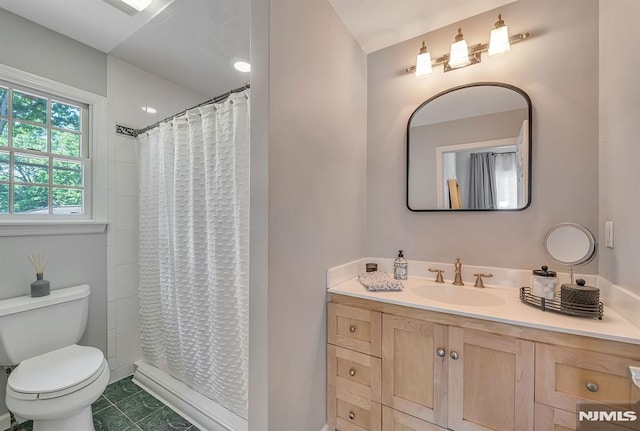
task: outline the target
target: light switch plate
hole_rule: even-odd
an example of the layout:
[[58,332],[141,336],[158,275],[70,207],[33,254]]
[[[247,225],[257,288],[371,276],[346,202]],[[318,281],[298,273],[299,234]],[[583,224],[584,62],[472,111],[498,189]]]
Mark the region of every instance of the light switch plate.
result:
[[605,224],[605,244],[607,248],[613,249],[614,247],[614,226],[613,221],[606,221]]

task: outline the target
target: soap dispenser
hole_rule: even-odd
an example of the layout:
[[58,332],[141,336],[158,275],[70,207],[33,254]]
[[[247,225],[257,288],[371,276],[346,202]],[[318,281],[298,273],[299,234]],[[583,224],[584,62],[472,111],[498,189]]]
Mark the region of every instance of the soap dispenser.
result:
[[407,274],[408,264],[406,259],[404,258],[402,250],[399,250],[398,257],[394,261],[394,278],[397,280],[407,280]]

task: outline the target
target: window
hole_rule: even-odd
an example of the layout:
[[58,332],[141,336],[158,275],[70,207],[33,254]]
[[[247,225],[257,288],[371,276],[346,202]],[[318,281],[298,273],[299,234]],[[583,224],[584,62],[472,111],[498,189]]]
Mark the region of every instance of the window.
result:
[[0,81],[0,215],[47,215],[90,216],[90,182],[91,176],[89,154],[88,105]]
[[107,214],[107,164],[106,97],[43,77],[0,64],[0,236],[94,233],[104,232]]

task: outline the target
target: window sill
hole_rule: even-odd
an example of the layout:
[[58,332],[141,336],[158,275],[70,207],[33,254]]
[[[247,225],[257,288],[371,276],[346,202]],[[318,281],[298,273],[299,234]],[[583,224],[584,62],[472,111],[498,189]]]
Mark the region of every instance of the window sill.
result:
[[87,234],[91,234],[104,233],[108,222],[87,220],[77,221],[15,221],[11,221],[0,221],[0,237],[25,236],[52,235]]

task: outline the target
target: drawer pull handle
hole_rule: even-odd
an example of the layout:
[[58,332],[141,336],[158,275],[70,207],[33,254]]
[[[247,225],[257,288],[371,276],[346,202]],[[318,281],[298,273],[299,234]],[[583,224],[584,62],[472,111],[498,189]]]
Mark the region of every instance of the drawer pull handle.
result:
[[349,327],[349,331],[352,333],[355,333],[356,331],[356,326],[352,325]]
[[437,350],[437,355],[440,357],[444,357],[445,355],[445,350],[441,348]]
[[590,392],[596,392],[599,390],[599,386],[595,383],[591,382],[587,382],[586,387]]
[[350,411],[348,416],[351,420],[355,419],[355,415],[356,416],[354,412],[352,411]]
[[459,357],[458,353],[454,351],[454,352],[450,353],[452,354],[450,355],[453,360],[457,360]]
[[356,370],[352,368],[350,370],[349,368],[348,374],[349,372],[349,376],[354,377],[356,374]]

